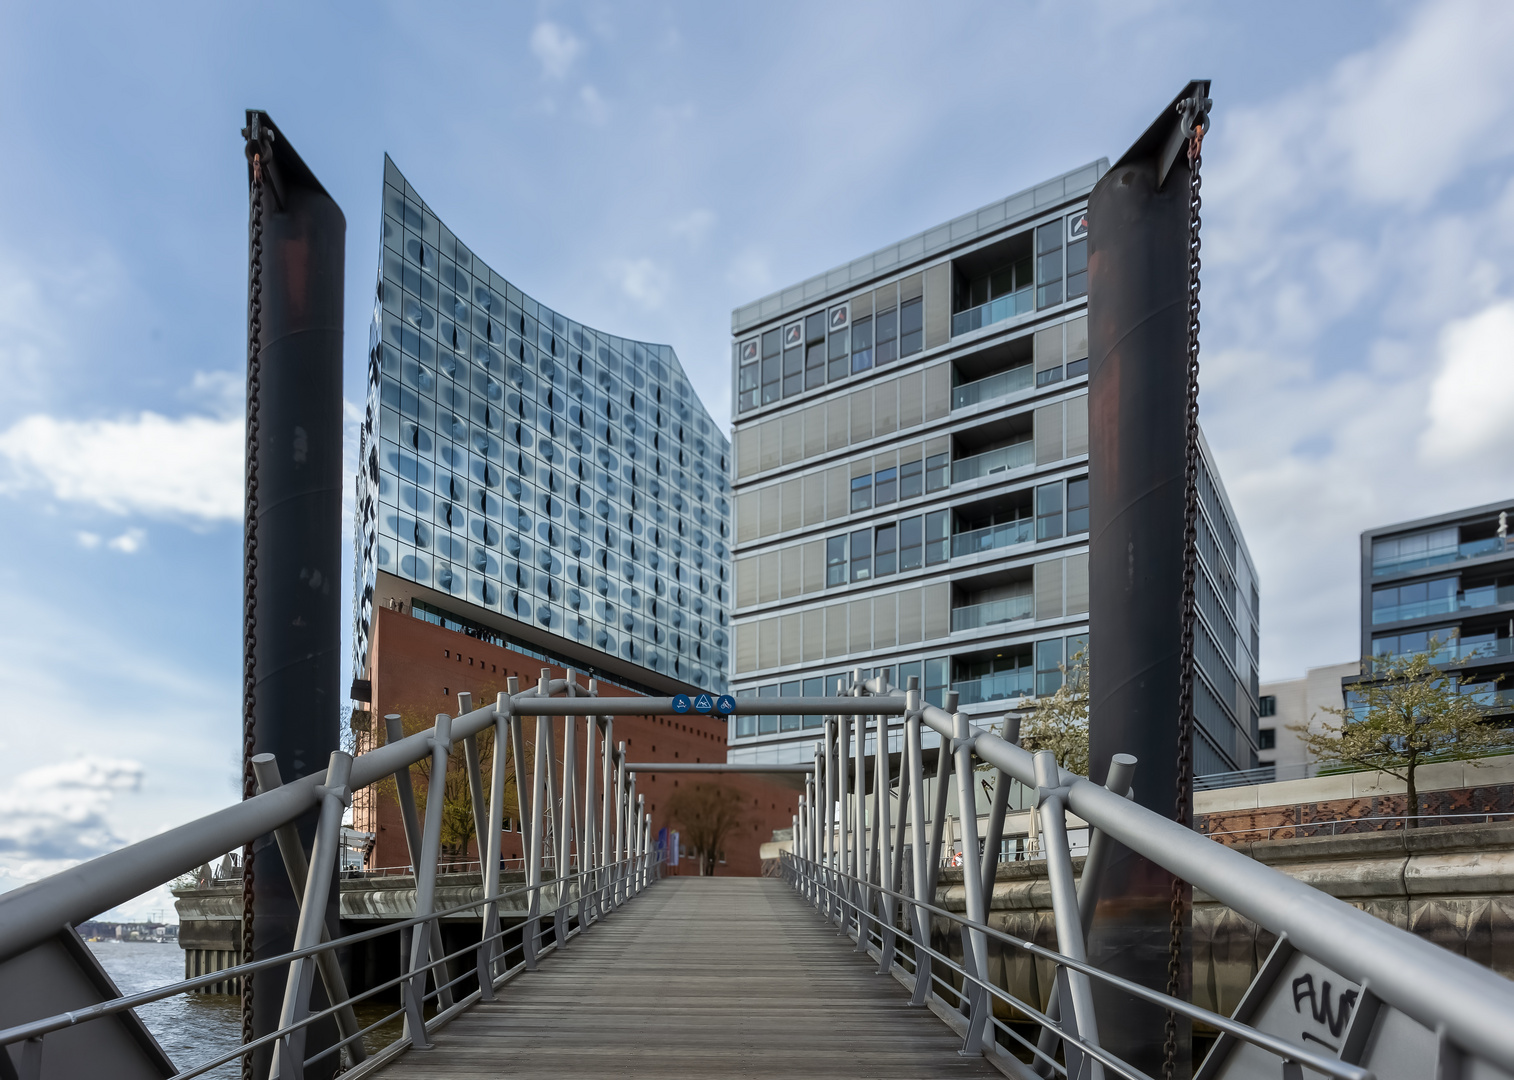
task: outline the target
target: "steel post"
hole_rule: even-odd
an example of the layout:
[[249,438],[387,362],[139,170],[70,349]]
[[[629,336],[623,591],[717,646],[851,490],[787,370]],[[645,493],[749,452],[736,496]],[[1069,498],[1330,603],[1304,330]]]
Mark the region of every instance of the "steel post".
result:
[[[955,732],[952,744],[963,852],[962,867],[968,919],[986,925],[987,919],[979,870],[977,823],[971,731],[966,714],[958,712],[955,716]],[[984,1034],[992,1008],[991,999],[981,988],[973,987],[968,996],[974,1005],[963,1050],[969,1053],[980,1052],[984,1044]],[[981,930],[971,929],[968,936],[972,957],[971,970],[980,978],[986,978],[988,970],[987,938]]]
[[894,924],[895,903],[887,891],[891,886],[894,878],[892,856],[893,840],[889,807],[889,794],[891,786],[890,763],[886,717],[880,715],[875,718],[877,727],[874,762],[874,815],[875,847],[877,854],[877,871],[875,879],[878,886],[875,909],[880,917],[880,974],[887,974],[892,968],[895,947]]
[[478,977],[481,1000],[493,1001],[494,961],[500,954],[502,944],[496,936],[499,932],[498,902],[503,840],[503,813],[510,710],[511,702],[506,694],[496,695],[493,755],[492,759],[485,854],[481,869],[483,894],[488,902],[483,909],[481,924],[481,946],[478,956]]
[[627,776],[624,741],[616,745],[615,841],[613,864],[611,870],[613,885],[611,892],[612,904],[617,908],[624,902],[624,862],[628,839],[627,832]]
[[996,880],[1007,808],[1008,798],[1012,780],[1000,770],[994,770],[995,785],[991,802],[989,819],[984,836],[980,875],[983,890],[985,910],[991,910],[992,895]]
[[[407,765],[393,773],[413,876],[419,888],[424,858],[424,845],[410,773],[411,766]],[[445,955],[439,926],[431,922],[417,937],[428,944],[431,956],[438,958]],[[402,718],[397,714],[387,714],[386,718],[386,733],[390,743],[399,742],[403,737]]]
[[[580,871],[579,898],[580,929],[585,931],[598,916],[597,875],[596,851],[598,838],[594,817],[595,805],[597,716],[586,717],[585,738],[584,790],[582,801],[583,834],[580,840],[579,867]],[[592,679],[589,684],[590,694],[597,695],[597,683]]]
[[[321,804],[309,871],[306,875],[293,950],[310,949],[327,938],[325,914],[339,866],[342,816],[351,799],[349,784],[352,756],[335,750],[331,755],[321,796]],[[315,957],[301,957],[292,961],[289,968],[278,1027],[286,1032],[276,1041],[269,1075],[272,1080],[303,1080],[307,1026],[292,1027],[308,1016],[316,966]]]
[[[441,829],[444,804],[443,790],[451,744],[451,717],[447,714],[437,714],[432,741],[432,761],[420,858],[416,878],[416,917],[425,917],[433,914]],[[407,1030],[415,1050],[431,1048],[422,1020],[426,972],[423,967],[428,937],[417,933],[413,938],[410,960],[411,976],[406,986]],[[441,1007],[451,1007],[451,993],[444,988],[448,980],[445,964],[430,969]],[[438,962],[446,954],[440,943],[440,931],[436,919],[430,919],[425,925],[432,929],[435,940],[431,962]]]
[[[908,798],[910,806],[911,832],[912,891],[915,898],[924,903],[933,903],[933,897],[926,895],[931,883],[928,865],[930,846],[926,839],[926,825],[924,803],[923,754],[921,742],[921,723],[919,714],[920,690],[909,691],[908,700],[911,707],[906,715],[906,767],[912,780]],[[911,909],[915,944],[915,976],[911,1004],[922,1005],[928,1000],[931,992],[931,957],[923,951],[930,943],[931,917],[923,908],[916,906]]]
[[[318,954],[315,958],[329,1003],[343,1005],[336,1017],[339,1034],[345,1040],[355,1035],[359,1028],[338,959],[332,951]],[[306,894],[309,866],[294,823],[290,822],[276,829],[274,833],[289,880],[302,897]],[[275,755],[265,754],[252,757],[252,763],[260,794],[283,786]],[[364,1060],[366,1053],[359,1039],[348,1043],[349,1056],[354,1063]],[[321,942],[329,941],[332,936],[324,919],[321,924]],[[347,769],[350,776],[350,758]],[[328,787],[330,769],[328,764]]]
[[[1037,774],[1037,808],[1046,860],[1059,953],[1078,961],[1086,961],[1085,937],[1074,878],[1065,820],[1066,808],[1056,760],[1051,751],[1041,750],[1034,755]],[[1065,985],[1078,1037],[1090,1047],[1100,1046],[1091,984],[1086,974],[1063,967],[1058,976],[1059,985]],[[1103,1065],[1090,1055],[1079,1054],[1071,1044],[1065,1044],[1069,1080],[1103,1080]],[[1080,1072],[1073,1064],[1074,1056],[1081,1056],[1087,1072]],[[1065,1003],[1061,1015],[1066,1015]]]
[[542,905],[542,868],[544,857],[545,808],[550,801],[550,795],[545,789],[548,780],[547,759],[551,753],[550,740],[550,722],[548,717],[537,715],[533,748],[533,769],[531,787],[531,825],[529,835],[529,846],[526,856],[526,870],[528,893],[527,918],[523,928],[523,952],[527,971],[534,971],[536,966]]

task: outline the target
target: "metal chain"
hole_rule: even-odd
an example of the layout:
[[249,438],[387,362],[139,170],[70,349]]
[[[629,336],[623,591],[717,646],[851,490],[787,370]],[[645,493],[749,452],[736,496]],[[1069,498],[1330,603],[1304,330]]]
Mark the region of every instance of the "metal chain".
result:
[[[255,749],[254,709],[255,705],[256,600],[259,406],[260,398],[261,295],[263,208],[262,145],[254,127],[243,132],[248,138],[247,150],[251,160],[253,177],[250,191],[247,396],[245,460],[244,589],[243,751],[243,800],[254,797],[258,793],[251,760]],[[243,847],[242,862],[243,876],[242,963],[250,962],[254,957],[254,848],[250,842]],[[254,1039],[254,997],[252,977],[242,978],[242,1039],[244,1046]],[[253,1080],[253,1055],[250,1051],[241,1057],[242,1080]]]
[[[1192,750],[1194,719],[1194,688],[1193,683],[1199,452],[1198,401],[1200,306],[1201,149],[1205,121],[1201,119],[1195,126],[1188,145],[1189,178],[1187,374],[1183,578],[1180,659],[1179,729],[1174,820],[1187,827],[1191,822]],[[1183,932],[1187,910],[1184,881],[1174,875],[1171,885],[1167,994],[1176,999],[1182,989],[1182,962]],[[1164,1029],[1163,1080],[1175,1080],[1177,1061],[1178,1017],[1168,1010]]]

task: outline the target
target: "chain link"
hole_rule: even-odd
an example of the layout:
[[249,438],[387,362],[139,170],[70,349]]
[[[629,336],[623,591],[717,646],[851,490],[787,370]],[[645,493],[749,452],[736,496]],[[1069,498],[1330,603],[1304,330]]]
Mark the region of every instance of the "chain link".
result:
[[[1189,196],[1187,370],[1183,579],[1180,666],[1179,728],[1175,820],[1185,826],[1191,825],[1192,749],[1194,718],[1194,691],[1193,680],[1196,600],[1195,596],[1199,458],[1198,397],[1200,308],[1201,146],[1204,129],[1198,125],[1189,141],[1190,192]],[[1171,883],[1167,994],[1177,998],[1182,990],[1182,951],[1188,904],[1185,882],[1174,875]],[[1178,1016],[1168,1010],[1164,1029],[1163,1080],[1174,1080],[1177,1066]]]
[[[244,590],[243,757],[242,789],[244,801],[258,794],[252,764],[255,743],[254,712],[255,703],[256,597],[258,480],[257,442],[259,429],[263,204],[262,147],[249,138],[253,177],[250,191],[247,404],[245,459]],[[254,960],[254,850],[251,842],[243,847],[242,860],[243,878],[242,963]],[[254,997],[252,976],[242,977],[242,1040],[245,1045],[254,1039]],[[246,1052],[241,1059],[242,1080],[253,1080],[253,1052]]]

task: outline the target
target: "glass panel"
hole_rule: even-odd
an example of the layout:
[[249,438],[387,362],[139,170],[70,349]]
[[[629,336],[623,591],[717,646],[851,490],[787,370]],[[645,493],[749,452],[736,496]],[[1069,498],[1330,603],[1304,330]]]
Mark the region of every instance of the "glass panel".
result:
[[898,355],[898,311],[891,307],[885,311],[878,312],[875,317],[875,363],[880,366],[896,359]]
[[949,560],[949,511],[943,510],[927,514],[924,521],[925,543],[925,560],[927,565],[932,565]]
[[850,511],[855,512],[870,509],[872,504],[872,474],[865,474],[852,479],[851,487]]
[[874,556],[874,576],[882,576],[895,573],[898,542],[898,525],[888,525],[877,528],[875,537]]
[[1063,493],[1061,481],[1039,486],[1036,490],[1037,541],[1059,538],[1063,535],[1062,526]]
[[879,506],[897,501],[898,495],[898,470],[894,468],[889,468],[877,472],[874,476],[874,503]]
[[842,535],[828,538],[826,550],[827,554],[827,572],[826,586],[830,587],[845,584],[847,574],[846,537]]
[[939,453],[926,459],[925,468],[926,492],[933,492],[943,489],[951,483],[951,465],[949,453]]
[[923,524],[921,516],[902,519],[899,524],[900,534],[899,544],[900,548],[900,571],[917,569],[922,565],[923,545]]
[[871,530],[865,529],[852,532],[850,536],[850,581],[855,582],[867,580],[871,577]]
[[1069,480],[1067,487],[1067,531],[1069,535],[1089,531],[1089,482],[1087,477]]
[[899,353],[901,357],[908,356],[920,351],[923,347],[923,315],[922,300],[918,298],[906,302],[900,307]]
[[1063,641],[1059,639],[1050,639],[1036,642],[1035,648],[1036,662],[1036,696],[1047,696],[1055,693],[1061,686],[1062,678],[1059,666],[1063,658]]
[[851,333],[852,371],[859,372],[871,368],[873,363],[872,344],[873,325],[871,317],[865,317],[854,322]]
[[919,459],[901,465],[899,471],[899,496],[901,500],[919,497],[923,491],[923,462]]

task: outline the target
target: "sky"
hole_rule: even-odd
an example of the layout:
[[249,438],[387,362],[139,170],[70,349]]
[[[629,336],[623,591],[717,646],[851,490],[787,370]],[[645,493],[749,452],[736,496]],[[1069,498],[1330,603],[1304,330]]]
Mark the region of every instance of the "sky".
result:
[[[378,256],[382,158],[387,150],[428,204],[488,263],[542,302],[612,334],[672,344],[716,420],[728,421],[730,314],[733,307],[1102,156],[1115,159],[1191,77],[1213,78],[1214,114],[1204,160],[1202,420],[1261,576],[1262,679],[1286,678],[1357,655],[1359,533],[1365,528],[1512,497],[1507,433],[1514,407],[1514,4],[1495,2],[1197,5],[1169,0],[968,3],[48,4],[0,0],[0,393],[0,891],[222,806],[238,797],[242,437],[246,248],[243,109],[266,108],[347,214],[346,387],[352,443]],[[170,906],[161,889],[124,909],[133,918]]]

